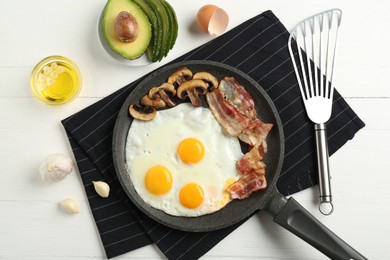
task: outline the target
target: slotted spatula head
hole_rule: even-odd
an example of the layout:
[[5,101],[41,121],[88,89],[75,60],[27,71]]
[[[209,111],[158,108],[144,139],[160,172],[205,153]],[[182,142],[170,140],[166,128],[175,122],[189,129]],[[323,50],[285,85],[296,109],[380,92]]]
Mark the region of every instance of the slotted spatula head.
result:
[[333,97],[333,86],[332,82],[335,63],[337,37],[341,19],[342,13],[340,9],[332,9],[309,17],[296,25],[291,32],[288,42],[288,47],[306,110],[310,120],[317,124],[326,122],[330,119]]

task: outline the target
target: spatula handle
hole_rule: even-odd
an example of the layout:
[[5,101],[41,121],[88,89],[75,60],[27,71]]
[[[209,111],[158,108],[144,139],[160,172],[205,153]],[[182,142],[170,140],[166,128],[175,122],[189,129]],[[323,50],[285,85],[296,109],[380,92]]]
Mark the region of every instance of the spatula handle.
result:
[[291,196],[288,200],[280,194],[275,194],[267,208],[268,212],[274,217],[274,222],[285,228],[311,245],[323,253],[331,259],[336,260],[366,260],[368,259],[353,248],[329,229],[306,210],[294,199]]
[[328,146],[326,130],[326,125],[322,123],[320,124],[315,124],[314,128],[315,132],[317,156],[317,160],[319,179],[319,188],[320,196],[319,194],[320,202],[319,208],[322,214],[326,215],[330,215],[333,211],[331,187],[330,177],[329,164]]

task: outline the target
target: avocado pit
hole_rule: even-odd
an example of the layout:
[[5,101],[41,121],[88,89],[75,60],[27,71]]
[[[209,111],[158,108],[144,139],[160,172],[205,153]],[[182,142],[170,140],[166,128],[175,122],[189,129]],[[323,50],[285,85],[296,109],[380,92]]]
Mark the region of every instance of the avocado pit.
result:
[[115,20],[115,26],[114,30],[117,37],[120,41],[126,43],[130,43],[135,41],[139,33],[138,24],[134,16],[128,12],[126,11],[121,11],[117,16]]

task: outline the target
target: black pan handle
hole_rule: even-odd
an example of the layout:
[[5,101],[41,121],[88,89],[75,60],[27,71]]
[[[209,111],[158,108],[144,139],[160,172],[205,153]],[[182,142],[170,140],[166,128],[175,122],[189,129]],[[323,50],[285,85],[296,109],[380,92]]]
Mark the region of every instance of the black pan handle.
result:
[[366,260],[366,258],[350,246],[325,226],[305,209],[295,200],[291,198],[288,199],[278,193],[273,196],[271,201],[267,207],[267,211],[274,217],[274,222],[285,228],[311,245],[332,259],[343,260]]

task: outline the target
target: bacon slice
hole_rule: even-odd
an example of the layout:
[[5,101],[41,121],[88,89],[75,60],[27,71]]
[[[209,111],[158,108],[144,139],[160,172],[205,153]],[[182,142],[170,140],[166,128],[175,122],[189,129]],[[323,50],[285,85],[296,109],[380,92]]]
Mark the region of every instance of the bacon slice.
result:
[[226,101],[219,89],[215,89],[212,91],[207,93],[206,98],[207,102],[212,113],[215,118],[224,129],[232,136],[238,136],[251,124],[251,120],[237,110],[237,108],[230,103]]
[[251,172],[251,173],[244,175],[237,181],[228,187],[227,191],[230,193],[230,197],[233,199],[242,199],[246,198],[251,194],[256,191],[264,189],[267,187],[267,182],[265,176],[265,174],[256,174],[255,172]]
[[247,117],[252,120],[257,118],[256,113],[255,105],[254,101],[252,97],[245,89],[234,77],[226,77],[220,81],[219,88],[222,93],[225,97],[228,100],[243,114]]
[[237,163],[237,168],[239,172],[243,175],[250,174],[248,173],[254,172],[258,174],[265,174],[265,164],[261,161],[264,157],[265,153],[263,144],[259,146],[255,146],[241,158]]
[[269,132],[273,126],[273,124],[265,123],[258,119],[257,118],[253,120],[249,118],[243,114],[224,97],[219,89],[215,89],[207,94],[206,99],[208,104],[213,115],[219,124],[232,136],[239,137],[240,140],[252,146],[263,142],[266,138]]
[[237,168],[241,175],[240,179],[231,185],[227,189],[232,199],[242,199],[247,197],[254,192],[266,188],[267,184],[265,176],[266,165],[262,161],[267,150],[266,138],[273,126],[273,124],[263,122],[257,118],[254,102],[252,96],[232,77],[226,77],[219,83],[219,88],[207,93],[206,98],[212,114],[219,123],[230,135],[238,137],[241,141],[247,143],[252,147],[250,151],[245,154],[237,163]]
[[265,123],[258,119],[255,119],[249,124],[247,128],[243,130],[239,137],[240,140],[252,146],[254,146],[260,144],[265,140],[273,126],[273,124]]
[[239,180],[228,187],[228,191],[232,199],[243,199],[247,197],[254,192],[260,190],[265,189],[267,185],[265,174],[266,167],[265,163],[261,161],[264,158],[266,146],[262,143],[254,147],[241,158],[237,163],[237,167],[238,171],[243,175]]

